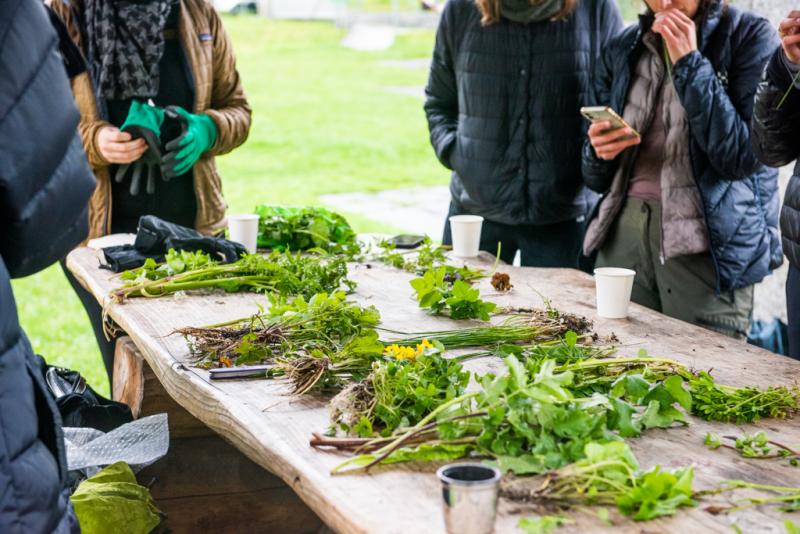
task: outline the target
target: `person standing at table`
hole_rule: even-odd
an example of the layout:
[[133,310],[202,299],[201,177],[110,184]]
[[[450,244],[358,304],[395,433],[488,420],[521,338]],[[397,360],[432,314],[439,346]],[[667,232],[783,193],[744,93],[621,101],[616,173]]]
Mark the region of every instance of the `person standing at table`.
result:
[[648,11],[639,21],[612,41],[606,49],[595,76],[597,105],[608,106],[621,113],[640,138],[627,128],[611,130],[609,122],[592,123],[583,156],[584,180],[593,190],[605,194],[596,218],[590,223],[584,243],[584,253],[599,251],[596,265],[629,268],[636,271],[632,297],[635,302],[677,318],[739,338],[747,337],[753,304],[753,286],[783,262],[777,227],[779,199],[777,173],[760,163],[751,148],[749,123],[753,108],[753,99],[763,68],[777,41],[769,21],[727,5],[723,0],[646,0]]
[[[579,110],[591,90],[590,73],[598,55],[623,24],[614,0],[545,0],[535,3],[525,0],[449,0],[441,16],[426,91],[425,108],[433,147],[440,162],[452,171],[450,215],[471,214],[485,217],[480,248],[493,254],[502,242],[502,260],[511,262],[519,250],[523,266],[577,267],[584,226],[583,222],[596,198],[582,185],[580,163],[581,146],[585,134]],[[446,245],[452,242],[450,227],[446,221],[443,240]]]
[[[800,10],[790,11],[785,19],[780,22],[779,29],[781,44],[772,55],[757,93],[752,124],[752,144],[757,157],[764,163],[773,167],[779,167],[788,164],[800,156],[800,70]],[[784,251],[789,261],[789,271],[786,286],[789,356],[800,360],[800,161],[798,161],[788,185],[780,218],[780,226]]]
[[68,533],[81,531],[70,505],[66,458],[61,417],[44,380],[41,358],[37,357],[19,323],[10,278],[29,276],[55,262],[87,235],[87,206],[95,184],[77,133],[79,114],[72,99],[64,65],[59,56],[58,39],[42,3],[36,0],[2,0],[0,6],[0,533]]
[[[194,228],[207,235],[221,233],[226,226],[225,203],[214,156],[229,152],[247,140],[252,116],[236,66],[233,47],[213,6],[204,0],[53,0],[52,7],[65,23],[72,38],[87,58],[90,73],[74,77],[71,85],[81,114],[80,133],[98,184],[89,206],[90,239],[112,233],[135,233],[141,215],[154,215],[167,221]],[[162,109],[169,106],[174,110],[173,117],[183,125],[183,134],[166,145],[160,162],[143,138],[135,139],[121,128],[127,124],[158,124],[165,119]],[[115,340],[104,339],[101,308],[94,298],[64,269],[90,318],[110,380],[112,375]],[[147,104],[151,99],[156,107]]]

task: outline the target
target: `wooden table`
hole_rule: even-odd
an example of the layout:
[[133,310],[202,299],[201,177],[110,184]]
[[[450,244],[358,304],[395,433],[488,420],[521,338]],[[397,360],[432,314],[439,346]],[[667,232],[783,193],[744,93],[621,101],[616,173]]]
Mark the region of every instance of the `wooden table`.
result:
[[[340,453],[315,451],[308,443],[313,431],[324,431],[328,425],[327,398],[310,396],[300,398],[287,395],[287,385],[277,380],[210,382],[208,373],[187,363],[188,349],[182,337],[170,334],[177,328],[222,322],[255,313],[265,297],[254,294],[209,293],[152,299],[134,299],[107,307],[109,316],[128,333],[165,389],[177,403],[260,466],[281,478],[333,531],[368,533],[444,533],[440,488],[432,465],[402,465],[376,469],[367,475],[330,476],[329,470],[347,457]],[[633,305],[629,320],[602,320],[595,318],[593,278],[575,270],[504,267],[515,287],[511,293],[499,296],[484,279],[479,285],[483,294],[503,306],[542,306],[541,294],[551,299],[554,307],[593,318],[599,334],[616,333],[623,343],[621,353],[633,356],[643,347],[653,356],[668,356],[699,369],[711,369],[720,383],[732,385],[792,385],[800,376],[800,363]],[[702,444],[707,431],[730,434],[762,428],[777,440],[789,444],[800,444],[799,422],[770,420],[748,427],[712,424],[693,418],[689,427],[650,431],[629,442],[645,469],[657,463],[668,468],[695,465],[695,488],[710,488],[727,479],[741,479],[768,484],[800,486],[800,470],[781,460],[743,460],[732,450],[710,450]],[[612,511],[613,527],[604,527],[592,509],[569,512],[576,523],[558,532],[731,532],[734,522],[745,532],[782,532],[782,515],[771,509],[753,509],[728,515],[713,516],[700,507],[681,511],[678,516],[637,524]],[[350,277],[359,284],[353,299],[379,308],[386,327],[406,331],[427,331],[456,327],[459,323],[429,315],[417,308],[408,284],[409,274],[373,263],[351,265]],[[101,302],[116,284],[107,271],[99,270],[96,252],[84,247],[69,254],[67,267]],[[516,532],[516,523],[522,515],[509,503],[502,502],[495,532]],[[501,369],[501,363],[487,358],[467,363],[472,370]],[[272,531],[253,522],[251,531]],[[786,516],[800,522],[800,514]]]

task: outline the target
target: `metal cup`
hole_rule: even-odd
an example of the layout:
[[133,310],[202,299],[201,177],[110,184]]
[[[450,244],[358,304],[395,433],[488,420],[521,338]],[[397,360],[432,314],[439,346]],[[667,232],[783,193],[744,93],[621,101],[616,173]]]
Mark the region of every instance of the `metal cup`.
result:
[[442,492],[444,504],[444,514],[446,529],[449,534],[491,534],[494,529],[497,507],[498,491],[501,474],[498,469],[477,463],[458,463],[444,466],[437,471],[437,475],[442,483]]

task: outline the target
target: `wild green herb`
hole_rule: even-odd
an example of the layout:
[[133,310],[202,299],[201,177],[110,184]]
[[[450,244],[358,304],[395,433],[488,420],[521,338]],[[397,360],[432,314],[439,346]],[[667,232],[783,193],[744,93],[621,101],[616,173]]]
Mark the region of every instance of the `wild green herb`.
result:
[[[785,458],[789,458],[790,465],[797,466],[800,462],[800,453],[785,445],[776,441],[770,439],[765,432],[761,431],[754,434],[745,434],[741,436],[721,436],[711,433],[707,433],[705,437],[704,444],[708,446],[712,449],[725,448],[737,451],[742,457],[756,459]],[[726,443],[731,441],[733,445]]]
[[753,387],[731,387],[717,384],[710,373],[703,371],[691,376],[690,387],[694,401],[693,413],[702,418],[708,420],[741,424],[754,422],[762,418],[785,418],[800,409],[800,390],[796,385],[791,387],[770,387],[764,390]]
[[444,252],[451,247],[434,244],[430,237],[425,236],[422,245],[416,249],[399,252],[394,243],[384,240],[377,245],[382,251],[374,256],[376,260],[396,268],[420,275],[436,267],[444,267],[447,271],[446,278],[451,280],[460,279],[469,282],[488,276],[483,270],[466,266],[458,267],[447,264],[447,258]]
[[350,385],[337,395],[330,404],[332,426],[352,435],[368,437],[377,432],[384,436],[390,435],[397,427],[407,427],[415,424],[442,404],[464,394],[471,374],[463,368],[457,359],[447,359],[443,357],[444,347],[439,344],[425,343],[413,350],[413,356],[400,359],[392,356],[391,346],[386,350],[388,357],[372,363],[372,372],[365,380]]
[[415,292],[420,307],[424,309],[430,309],[433,314],[448,315],[454,319],[479,319],[488,321],[492,312],[497,308],[496,304],[482,300],[478,289],[472,288],[467,282],[459,278],[452,280],[447,279],[448,269],[443,266],[427,270],[422,277],[414,279],[410,283]]
[[[763,505],[773,505],[783,512],[791,512],[800,511],[800,488],[796,487],[779,486],[755,483],[739,480],[727,480],[720,487],[699,492],[695,495],[702,496],[712,496],[735,492],[739,490],[748,490],[748,497],[734,499],[729,504],[709,506],[706,510],[715,514],[733,512]],[[749,495],[753,490],[770,495],[754,497]]]
[[525,534],[548,534],[555,531],[558,528],[565,525],[573,524],[575,522],[563,516],[541,516],[537,517],[528,517],[520,519],[516,527]]
[[336,254],[344,254],[348,256],[356,256],[360,251],[356,234],[344,217],[325,208],[313,207],[296,208],[261,205],[254,210],[259,216],[258,247],[280,251],[302,251],[317,249]]
[[[500,324],[467,328],[449,331],[432,331],[406,335],[394,342],[403,345],[415,345],[425,340],[441,342],[447,349],[478,347],[487,348],[485,352],[476,353],[475,356],[518,354],[525,347],[513,348],[508,344],[541,344],[552,343],[558,347],[551,350],[566,350],[583,351],[585,346],[578,345],[578,341],[586,341],[592,338],[587,333],[592,324],[584,318],[564,314],[555,318],[539,310],[532,310],[527,313],[516,314],[509,317]],[[560,346],[572,339],[575,345],[571,348]],[[576,334],[575,328],[584,329]],[[549,350],[542,346],[541,351]],[[386,332],[399,333],[387,330]]]
[[345,258],[273,252],[269,257],[251,253],[232,263],[221,265],[202,252],[189,253],[170,250],[163,265],[148,260],[142,268],[122,273],[120,277],[126,283],[111,292],[112,299],[118,303],[133,297],[159,297],[181,291],[216,288],[231,292],[247,291],[274,292],[286,295],[302,295],[308,298],[318,293],[339,291],[342,286],[351,291],[356,285],[347,278],[347,267]]
[[314,440],[313,445],[362,451],[366,453],[342,463],[334,472],[368,468],[374,465],[399,461],[396,456],[399,452],[407,459],[426,460],[430,449],[423,450],[420,446],[438,447],[435,452],[440,453],[443,446],[454,447],[446,451],[453,456],[473,454],[494,459],[503,470],[521,474],[537,474],[561,467],[582,458],[586,443],[616,441],[621,437],[634,436],[649,428],[658,427],[664,428],[684,421],[683,413],[674,406],[686,405],[684,391],[676,389],[683,381],[678,377],[667,386],[652,383],[643,396],[625,387],[618,388],[619,397],[601,395],[577,396],[572,392],[584,389],[583,385],[575,383],[576,373],[549,360],[521,363],[515,356],[507,356],[505,362],[508,373],[502,376],[486,375],[479,380],[480,390],[457,397],[441,405],[412,427],[400,429],[389,438],[362,441]]
[[521,502],[548,503],[560,506],[593,505],[616,505],[620,511],[638,521],[644,521],[675,514],[678,508],[695,506],[692,487],[693,469],[685,468],[672,472],[663,470],[658,466],[648,471],[641,471],[638,462],[625,442],[609,442],[605,443],[589,443],[585,445],[583,459],[546,474],[537,486],[531,487],[531,481],[523,478],[515,479],[504,484],[500,494],[513,501]]
[[206,328],[186,328],[176,331],[188,338],[192,353],[202,367],[239,365],[266,362],[286,362],[309,357],[325,359],[336,365],[356,359],[365,361],[364,365],[368,368],[372,357],[380,356],[383,351],[383,344],[379,342],[375,327],[380,322],[380,315],[374,307],[362,307],[347,301],[343,292],[330,294],[322,293],[313,296],[307,301],[301,296],[289,302],[283,297],[272,295],[270,311],[252,317]]

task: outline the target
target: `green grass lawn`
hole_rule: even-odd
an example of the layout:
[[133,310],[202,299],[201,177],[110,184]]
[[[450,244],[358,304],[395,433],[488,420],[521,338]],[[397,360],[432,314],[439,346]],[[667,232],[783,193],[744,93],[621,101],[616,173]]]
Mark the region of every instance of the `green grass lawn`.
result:
[[[378,53],[355,52],[338,46],[344,31],[326,23],[273,22],[259,17],[226,17],[225,24],[234,41],[240,73],[254,112],[250,138],[244,146],[219,160],[226,195],[232,212],[251,211],[256,203],[313,204],[320,195],[338,192],[375,190],[447,183],[448,174],[437,162],[430,147],[421,99],[387,93],[384,86],[424,86],[427,74],[426,69],[410,70],[381,65],[381,60],[428,58],[433,46],[433,32],[414,32],[400,35],[392,49]],[[36,351],[46,357],[50,363],[79,370],[98,391],[108,393],[106,377],[88,320],[57,265],[39,274],[13,282],[21,320]],[[380,231],[388,229],[363,218],[349,217],[358,231]]]

